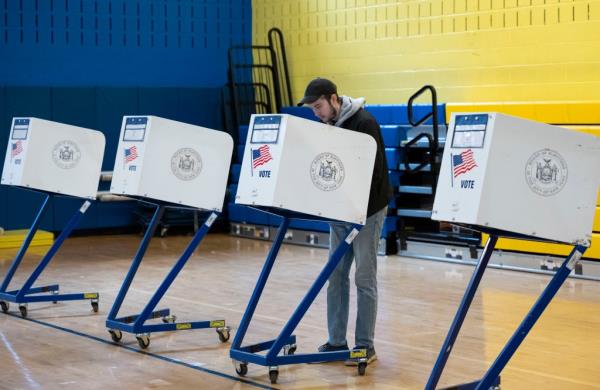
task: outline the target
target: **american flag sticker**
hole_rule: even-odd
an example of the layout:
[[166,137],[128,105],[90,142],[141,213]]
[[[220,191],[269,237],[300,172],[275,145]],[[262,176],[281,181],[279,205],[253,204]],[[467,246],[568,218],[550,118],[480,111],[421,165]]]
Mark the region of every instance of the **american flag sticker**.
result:
[[452,156],[452,160],[453,176],[455,178],[462,174],[468,172],[477,166],[473,156],[473,152],[471,149],[467,149],[467,150],[459,154]]
[[125,164],[126,164],[134,160],[138,157],[137,150],[136,146],[131,146],[133,147],[127,148],[124,151],[124,158]]
[[267,163],[273,159],[270,153],[269,145],[264,145],[256,149],[252,150],[252,168],[256,168]]
[[13,143],[12,141],[11,144],[11,159],[15,157],[20,154],[23,150],[22,140],[21,142],[20,140]]

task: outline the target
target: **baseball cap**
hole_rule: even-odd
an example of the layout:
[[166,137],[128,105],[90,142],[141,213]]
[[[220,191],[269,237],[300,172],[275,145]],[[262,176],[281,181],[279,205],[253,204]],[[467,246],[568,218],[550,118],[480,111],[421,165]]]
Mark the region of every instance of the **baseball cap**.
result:
[[324,95],[337,94],[337,88],[335,84],[331,81],[327,79],[323,78],[316,78],[309,82],[307,86],[305,91],[304,96],[301,101],[296,105],[301,106],[307,104],[312,103]]

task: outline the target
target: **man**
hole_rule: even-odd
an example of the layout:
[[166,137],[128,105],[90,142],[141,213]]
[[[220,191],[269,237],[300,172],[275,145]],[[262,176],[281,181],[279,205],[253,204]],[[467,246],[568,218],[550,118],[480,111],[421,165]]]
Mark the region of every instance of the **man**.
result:
[[[366,223],[330,277],[327,292],[328,341],[318,348],[319,352],[348,350],[346,336],[349,313],[349,292],[350,288],[349,275],[353,259],[356,260],[355,282],[357,287],[357,314],[355,336],[355,349],[362,348],[367,349],[367,364],[377,359],[374,344],[374,333],[377,310],[377,250],[384,219],[387,213],[387,205],[392,195],[392,189],[389,182],[385,152],[379,125],[373,116],[363,109],[365,98],[354,99],[346,96],[339,96],[336,85],[328,79],[316,78],[308,84],[303,98],[298,105],[305,105],[311,108],[315,114],[322,122],[339,127],[371,135],[377,143],[377,151],[371,184]],[[330,231],[330,254],[345,239],[351,224],[332,224]],[[346,365],[356,364],[355,360],[347,360]]]

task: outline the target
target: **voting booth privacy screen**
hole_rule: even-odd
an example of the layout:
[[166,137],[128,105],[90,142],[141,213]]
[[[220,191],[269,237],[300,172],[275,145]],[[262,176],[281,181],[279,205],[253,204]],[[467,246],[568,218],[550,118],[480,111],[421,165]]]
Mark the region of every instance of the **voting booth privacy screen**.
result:
[[233,148],[233,141],[230,135],[224,132],[153,116],[125,116],[123,119],[111,186],[111,193],[143,197],[208,210],[221,211],[223,204]]
[[25,187],[43,191],[84,198],[95,199],[96,197],[105,145],[104,135],[98,131],[30,117],[28,118],[13,118],[9,140],[1,180],[1,184]]
[[289,115],[253,115],[250,122],[235,203],[249,205],[275,207],[331,219],[361,224],[365,223],[372,175],[376,152],[376,142],[371,136],[354,131],[347,130]]
[[592,226],[600,180],[600,137],[498,113],[454,113],[450,121],[432,214],[434,220],[462,223],[503,230],[540,238],[570,243],[580,243],[591,239]]

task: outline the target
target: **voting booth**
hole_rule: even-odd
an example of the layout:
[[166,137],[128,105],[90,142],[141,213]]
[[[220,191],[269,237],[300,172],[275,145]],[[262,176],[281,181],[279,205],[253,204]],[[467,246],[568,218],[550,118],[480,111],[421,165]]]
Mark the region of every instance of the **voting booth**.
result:
[[[331,352],[293,355],[296,349],[294,330],[366,221],[370,187],[377,148],[375,140],[369,135],[339,128],[289,115],[252,115],[246,142],[240,178],[235,203],[253,207],[277,217],[282,221],[252,296],[233,342],[230,353],[237,373],[243,377],[247,372],[247,363],[253,363],[269,367],[270,383],[277,383],[279,365],[339,360],[354,358],[358,359],[359,373],[364,375],[366,367],[366,350]],[[289,222],[295,219],[315,219],[333,222],[348,222],[351,227],[346,238],[335,251],[279,335],[277,339],[253,345],[242,346],[242,342],[285,235]]]
[[487,389],[499,383],[499,374],[590,244],[597,195],[600,182],[600,137],[498,113],[454,113],[450,121],[431,219],[466,225],[474,229],[491,234],[439,356],[426,388],[435,388],[472,299],[499,236],[544,240],[572,244],[574,248],[517,331],[482,380],[462,386],[466,388]]
[[[150,333],[155,332],[205,328],[215,328],[221,341],[229,340],[229,328],[222,319],[209,321],[178,323],[168,309],[154,310],[161,299],[222,210],[233,149],[233,141],[230,135],[224,132],[153,116],[124,116],[122,124],[111,185],[111,193],[134,197],[155,207],[155,211],[105,324],[114,342],[120,342],[123,331],[135,334],[141,348],[148,348],[150,341]],[[139,315],[116,318],[118,312],[142,260],[148,244],[166,208],[187,208],[211,211],[203,224],[197,231],[187,247],[143,310]],[[161,318],[164,324],[145,324],[146,320]]]
[[370,186],[377,146],[372,136],[289,115],[254,115],[251,120],[247,137],[239,183],[235,202],[239,204],[274,207],[326,218],[360,224],[365,224]]
[[125,116],[123,120],[110,191],[115,194],[142,197],[207,210],[221,211],[225,194],[233,147],[233,141],[230,135],[223,132],[153,116]]
[[[45,194],[44,201],[29,231],[0,288],[0,304],[3,311],[7,313],[9,306],[8,302],[16,302],[23,317],[27,317],[27,303],[84,299],[91,300],[94,312],[98,310],[98,293],[72,294],[59,294],[59,285],[32,288],[33,285],[62,243],[76,226],[96,197],[105,145],[104,135],[98,131],[36,118],[27,118],[13,118],[1,179],[1,184],[21,187],[25,189]],[[26,251],[37,229],[51,197],[55,194],[83,198],[82,206],[76,211],[42,261],[19,290],[7,291],[8,286]],[[43,292],[49,292],[51,295],[35,295]]]

